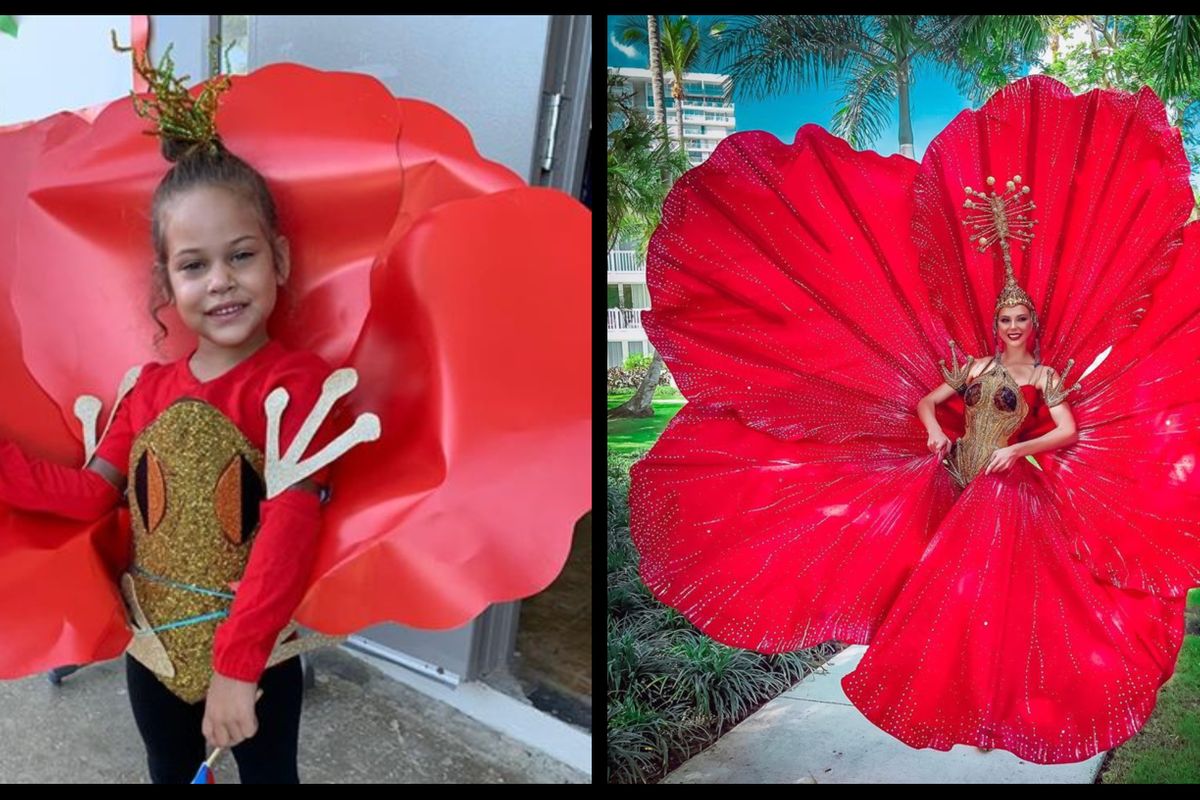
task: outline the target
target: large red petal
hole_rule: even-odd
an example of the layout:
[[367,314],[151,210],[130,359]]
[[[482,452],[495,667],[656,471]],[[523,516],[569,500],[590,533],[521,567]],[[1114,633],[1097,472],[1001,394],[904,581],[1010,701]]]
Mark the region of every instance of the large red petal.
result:
[[91,524],[56,519],[46,515],[15,511],[0,507],[0,628],[5,638],[0,653],[0,678],[15,678],[58,666],[113,658],[122,652],[130,639],[123,602],[117,588],[117,577],[126,567],[129,552],[128,525],[118,525],[117,512]]
[[320,576],[297,612],[297,620],[320,630],[345,632],[388,619],[417,627],[448,628],[464,623],[493,603],[525,597],[547,587],[565,563],[574,521],[590,506],[591,378],[587,360],[578,358],[590,341],[590,215],[580,203],[557,191],[525,188],[442,205],[420,218],[372,278],[372,308],[350,363],[360,372],[360,386],[348,399],[351,412],[371,410],[381,417],[383,438],[349,452],[334,465],[334,499],[324,512],[324,540],[313,575]]
[[746,424],[782,438],[836,442],[858,437],[894,440],[899,447],[922,453],[925,435],[911,411],[920,398],[940,382],[936,359],[945,355],[945,341],[929,320],[927,292],[919,276],[909,233],[911,179],[917,167],[910,159],[857,151],[816,126],[804,126],[790,146],[761,131],[738,134],[723,140],[711,158],[676,182],[665,203],[662,223],[652,238],[647,257],[647,280],[654,309],[641,315],[645,329],[689,400],[734,409]]
[[676,416],[650,452],[631,468],[630,531],[641,557],[639,572],[657,599],[679,610],[703,632],[722,643],[769,653],[786,652],[832,639],[869,643],[957,494],[949,476],[932,456],[883,455],[869,443],[827,444],[808,441],[785,442],[742,425],[732,414],[688,403]]

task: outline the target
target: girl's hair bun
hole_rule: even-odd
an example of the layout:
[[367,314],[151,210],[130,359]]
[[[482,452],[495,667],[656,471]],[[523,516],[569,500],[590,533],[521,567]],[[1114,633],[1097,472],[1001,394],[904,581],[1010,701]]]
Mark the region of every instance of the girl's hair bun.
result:
[[208,142],[194,141],[163,136],[160,137],[161,153],[165,160],[171,163],[176,163],[187,158],[207,156],[214,157],[227,152],[220,139],[215,136]]

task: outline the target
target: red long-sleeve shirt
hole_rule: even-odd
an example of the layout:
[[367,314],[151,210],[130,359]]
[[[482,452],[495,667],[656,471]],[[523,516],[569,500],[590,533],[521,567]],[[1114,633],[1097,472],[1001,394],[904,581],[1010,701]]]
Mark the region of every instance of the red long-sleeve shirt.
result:
[[[312,353],[291,352],[273,340],[224,374],[203,383],[192,374],[186,357],[169,365],[146,364],[134,388],[121,403],[112,424],[97,448],[96,456],[126,472],[131,445],[138,433],[178,398],[189,397],[209,403],[233,422],[256,448],[265,451],[266,418],[263,403],[269,391],[281,385],[288,390],[290,401],[281,419],[280,452],[284,453],[318,397],[331,368]],[[228,618],[216,630],[213,655],[214,670],[228,677],[251,682],[259,679],[275,640],[301,600],[314,559],[320,527],[318,496],[309,490],[291,489],[260,503],[260,527]],[[90,470],[73,469],[27,457],[12,443],[0,443],[0,500],[21,508],[51,512],[79,519],[96,518],[114,506],[120,497],[108,482]],[[325,425],[305,454],[315,453],[331,436]],[[316,482],[324,483],[328,469],[313,477]]]

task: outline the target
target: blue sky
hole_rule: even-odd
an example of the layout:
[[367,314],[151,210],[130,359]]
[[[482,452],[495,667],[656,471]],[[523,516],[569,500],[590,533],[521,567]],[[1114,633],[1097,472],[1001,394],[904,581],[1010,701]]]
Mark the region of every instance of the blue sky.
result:
[[[840,88],[800,89],[764,100],[751,100],[734,85],[736,130],[765,130],[786,142],[791,142],[797,129],[804,124],[814,123],[830,129],[834,111],[841,93]],[[973,107],[969,100],[958,93],[953,85],[930,69],[917,68],[911,96],[911,106],[915,153],[918,160],[922,157],[926,146],[961,110]],[[616,42],[615,29],[622,17],[608,17],[608,66],[649,67],[644,45],[627,46]],[[884,155],[898,153],[898,121],[894,113],[892,123],[876,141],[865,146]],[[711,16],[698,15],[690,17],[703,27],[718,18]],[[714,71],[706,65],[698,71]]]

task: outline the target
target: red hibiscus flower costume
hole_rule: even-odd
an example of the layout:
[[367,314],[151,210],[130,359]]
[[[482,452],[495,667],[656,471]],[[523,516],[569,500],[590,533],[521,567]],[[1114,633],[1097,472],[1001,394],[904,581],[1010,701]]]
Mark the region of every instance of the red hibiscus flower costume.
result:
[[[1184,227],[1193,203],[1181,141],[1153,92],[1094,91],[1077,97],[1053,79],[1037,76],[1010,85],[976,111],[963,111],[931,144],[922,162],[858,151],[816,126],[804,126],[790,147],[762,132],[735,134],[671,190],[647,257],[653,309],[642,320],[689,401],[631,475],[631,528],[645,582],[656,595],[717,641],[762,652],[788,652],[833,638],[870,645],[859,667],[841,682],[849,698],[874,724],[912,746],[947,750],[956,743],[1003,749],[1037,763],[1076,762],[1129,739],[1145,722],[1182,645],[1185,592],[1200,581],[1200,305],[1197,227]],[[915,404],[944,380],[938,361],[949,359],[948,339],[976,357],[995,352],[990,316],[1007,275],[999,248],[980,249],[963,207],[989,176],[1033,187],[1035,235],[1025,250],[1013,249],[1010,266],[1036,307],[1041,359],[1061,372],[1070,357],[1086,369],[1071,402],[1079,433],[1076,444],[1020,460],[1007,472],[977,475],[963,487],[928,449]],[[1021,409],[1009,442],[1033,438],[1053,428],[1042,388],[1010,384],[1007,409]],[[963,397],[938,407],[940,425],[953,440],[964,435]]]
[[[459,627],[493,603],[525,597],[547,587],[566,561],[574,521],[590,506],[590,380],[579,356],[587,344],[590,213],[562,192],[528,187],[511,171],[479,157],[464,126],[433,104],[394,97],[374,78],[282,64],[234,80],[215,117],[224,144],[264,174],[279,207],[281,228],[291,241],[293,273],[270,324],[270,335],[290,351],[312,351],[331,367],[354,367],[359,380],[320,435],[327,440],[363,411],[378,415],[383,435],[342,455],[330,468],[331,500],[321,511],[321,535],[295,620],[325,634],[344,634],[384,620],[424,628]],[[150,269],[149,200],[167,165],[128,98],[109,104],[91,121],[69,112],[0,132],[0,158],[6,175],[0,199],[0,362],[6,396],[0,406],[0,434],[34,457],[79,467],[84,451],[73,404],[81,394],[99,395],[107,418],[121,378],[132,365],[174,361],[190,352],[196,341],[172,313],[162,349],[153,349],[154,326],[147,311]],[[0,506],[0,677],[17,677],[58,665],[114,658],[130,639],[117,579],[129,562],[129,524],[124,508],[89,524]],[[512,378],[513,348],[533,343],[554,373],[553,385],[528,392]]]

